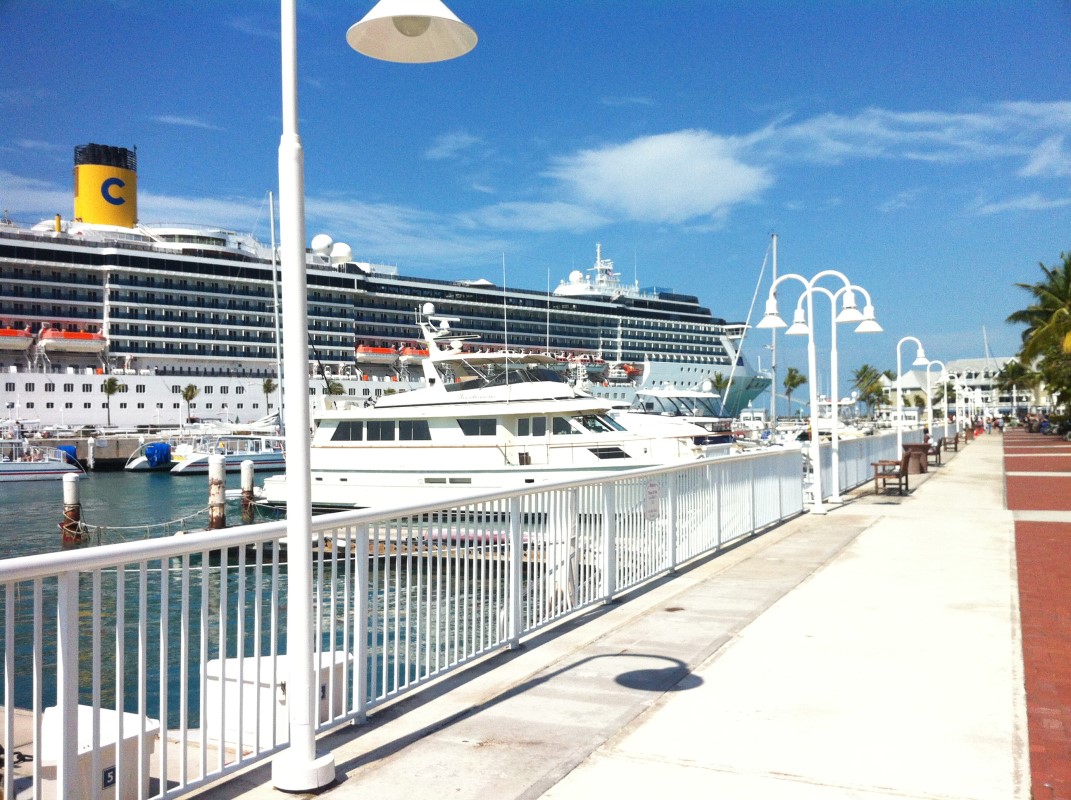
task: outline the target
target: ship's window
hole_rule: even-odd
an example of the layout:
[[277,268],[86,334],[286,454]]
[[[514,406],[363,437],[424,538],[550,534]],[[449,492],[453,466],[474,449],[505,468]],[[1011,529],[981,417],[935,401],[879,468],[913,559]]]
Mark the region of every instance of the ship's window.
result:
[[92,384],[82,384],[82,391],[85,392],[91,392],[92,390]]
[[458,419],[457,421],[465,436],[491,436],[495,435],[496,429],[496,420],[493,418],[479,418],[477,419]]
[[15,390],[15,384],[12,382],[7,382],[9,383],[5,383],[5,391],[10,392],[14,392]]
[[572,427],[567,419],[562,417],[552,417],[552,433],[555,435],[566,435],[580,433]]
[[332,435],[332,441],[358,441],[363,440],[363,421],[340,421]]
[[367,424],[367,439],[370,441],[393,441],[395,438],[395,424],[394,420],[386,421],[369,420]]
[[50,382],[44,384],[44,392],[55,392],[55,384]]
[[616,430],[621,430],[621,427],[604,416],[598,415],[585,415],[579,418],[579,420],[582,426],[587,430],[597,433],[604,433]]
[[70,393],[74,391],[74,384],[72,383],[68,383],[64,384],[64,392],[66,393]]
[[546,417],[535,417],[533,418],[520,418],[518,421],[518,436],[542,436],[546,434]]
[[428,420],[401,420],[399,423],[399,439],[404,441],[423,440],[431,440],[429,425]]

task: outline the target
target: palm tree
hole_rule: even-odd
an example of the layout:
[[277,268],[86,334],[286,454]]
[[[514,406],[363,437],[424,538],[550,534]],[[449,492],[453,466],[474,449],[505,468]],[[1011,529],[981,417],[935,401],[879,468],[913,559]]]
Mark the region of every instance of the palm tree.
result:
[[192,384],[189,384],[184,387],[181,393],[182,399],[186,402],[187,408],[186,422],[190,422],[190,403],[198,396],[200,391],[198,387]]
[[[1026,366],[1020,360],[1013,360],[1006,363],[999,372],[996,381],[997,388],[1013,395],[1013,404],[1018,405],[1018,396],[1022,394],[1029,394],[1033,401],[1033,405],[1039,405],[1038,391],[1042,383],[1042,374],[1036,370]],[[1014,407],[1012,413],[1017,413]]]
[[326,393],[331,396],[337,396],[345,394],[345,389],[341,382],[329,379],[326,386]]
[[884,400],[886,396],[885,387],[883,383],[883,373],[871,365],[865,363],[852,373],[853,382],[851,386],[858,391],[859,399],[866,405],[868,418],[873,416],[874,408]]
[[792,416],[791,394],[799,387],[807,383],[807,378],[794,367],[789,367],[785,376],[783,386],[784,386],[786,398],[788,402],[789,415]]
[[122,386],[118,380],[114,377],[109,377],[102,383],[102,390],[106,397],[107,423],[108,427],[111,427],[110,407],[111,399],[113,395],[121,391]]
[[720,403],[724,413],[726,394],[729,387],[729,378],[719,371],[712,375],[710,379],[713,391],[719,395],[720,399]]
[[1043,280],[1033,284],[1018,283],[1014,285],[1029,292],[1035,301],[1026,308],[1015,312],[1008,316],[1007,321],[1014,324],[1023,324],[1027,326],[1022,335],[1023,346],[1020,352],[1020,360],[1025,364],[1029,364],[1051,347],[1065,354],[1071,354],[1071,253],[1061,253],[1062,264],[1051,268],[1039,263],[1044,276]]
[[278,385],[272,378],[268,377],[263,379],[262,386],[262,390],[264,394],[266,403],[264,408],[268,409],[270,405],[270,396],[278,389]]

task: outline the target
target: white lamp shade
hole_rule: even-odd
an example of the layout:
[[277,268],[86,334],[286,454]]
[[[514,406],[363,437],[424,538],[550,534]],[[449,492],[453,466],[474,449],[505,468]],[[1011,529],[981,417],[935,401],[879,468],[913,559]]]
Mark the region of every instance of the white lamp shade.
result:
[[883,328],[872,318],[864,318],[854,330],[857,333],[883,333]]
[[355,50],[370,57],[387,61],[405,63],[428,63],[452,59],[468,53],[477,43],[477,34],[448,9],[441,0],[380,0],[364,18],[350,27],[346,35],[347,42]]
[[794,315],[794,322],[785,332],[786,335],[808,335],[810,331],[806,318],[805,312],[803,308],[796,308]]
[[771,313],[766,313],[762,319],[754,326],[759,329],[774,329],[787,327],[785,321],[775,312]]
[[842,309],[836,317],[836,321],[840,323],[860,322],[864,319],[864,315],[859,310],[856,304],[855,295],[851,289],[846,289],[844,295],[842,303]]
[[929,364],[929,360],[925,356],[923,348],[919,346],[915,360],[913,362],[913,366],[926,366]]

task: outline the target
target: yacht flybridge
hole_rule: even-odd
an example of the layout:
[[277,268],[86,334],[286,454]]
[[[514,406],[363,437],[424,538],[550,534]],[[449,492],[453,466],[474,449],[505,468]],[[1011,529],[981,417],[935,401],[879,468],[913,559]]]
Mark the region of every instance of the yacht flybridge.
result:
[[[437,315],[431,302],[423,306],[418,324],[429,355],[421,361],[426,386],[406,393],[388,394],[366,403],[343,399],[314,414],[311,454],[312,504],[320,510],[402,504],[430,491],[457,493],[532,485],[588,472],[593,475],[720,455],[725,448],[707,445],[707,430],[683,421],[671,431],[629,430],[610,416],[610,403],[580,391],[551,369],[555,357],[545,353],[502,350],[482,352],[464,344],[475,337],[456,334],[451,326],[459,319]],[[274,476],[265,480],[265,500],[275,505],[286,503],[286,476]]]

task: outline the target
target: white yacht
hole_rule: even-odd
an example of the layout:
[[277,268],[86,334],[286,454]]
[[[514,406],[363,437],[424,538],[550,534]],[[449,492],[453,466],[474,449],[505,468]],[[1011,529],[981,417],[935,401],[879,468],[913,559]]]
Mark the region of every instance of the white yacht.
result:
[[[425,304],[419,325],[429,354],[421,363],[426,386],[414,391],[384,395],[375,401],[335,400],[332,407],[317,411],[311,445],[312,504],[316,509],[335,509],[402,504],[437,491],[454,493],[527,486],[584,473],[595,475],[723,454],[724,447],[706,442],[708,431],[683,420],[671,427],[629,429],[610,415],[610,403],[577,390],[551,368],[556,358],[542,353],[471,350],[471,336],[456,334],[452,327],[459,319],[436,315],[433,304]],[[283,505],[287,496],[285,476],[270,476],[264,483],[264,499],[270,504]]]

